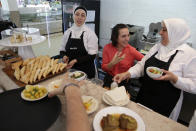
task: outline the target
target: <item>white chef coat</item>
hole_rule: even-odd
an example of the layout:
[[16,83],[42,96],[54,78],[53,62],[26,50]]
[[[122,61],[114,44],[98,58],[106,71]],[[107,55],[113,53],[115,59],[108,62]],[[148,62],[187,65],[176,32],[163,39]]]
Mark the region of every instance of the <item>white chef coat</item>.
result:
[[90,28],[85,25],[85,24],[79,27],[74,24],[71,28],[70,28],[64,33],[63,40],[62,44],[60,48],[60,51],[65,51],[65,48],[71,31],[72,33],[71,38],[80,38],[81,34],[84,32],[83,38],[84,46],[86,50],[89,53],[87,54],[93,55],[98,53],[98,39],[95,33],[96,32],[93,32]]
[[[183,91],[185,91],[191,93],[196,93],[196,69],[195,71],[196,63],[196,50],[195,50],[188,45],[187,44],[183,44],[177,48],[166,55],[168,56],[161,59],[157,57],[158,55],[159,54],[155,55],[156,58],[166,62],[169,60],[170,56],[174,54],[176,50],[179,50],[177,54],[174,58],[170,65],[169,70],[170,71],[174,73],[178,78],[177,82],[175,84],[171,82],[174,86],[175,87],[180,89],[181,90],[181,94],[179,99],[174,109],[170,115],[170,118],[174,120],[177,120],[179,115],[183,99]],[[145,55],[141,61],[140,61],[134,66],[129,69],[130,75],[131,73],[131,78],[133,78],[140,77],[144,75],[144,65],[146,60],[152,56],[155,52],[159,51],[159,44],[157,44],[151,48],[149,52]]]

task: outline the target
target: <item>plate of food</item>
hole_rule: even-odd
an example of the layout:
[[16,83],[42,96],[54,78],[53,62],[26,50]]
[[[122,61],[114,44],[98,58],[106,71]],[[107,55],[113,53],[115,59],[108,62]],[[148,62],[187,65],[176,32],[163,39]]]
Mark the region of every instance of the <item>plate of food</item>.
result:
[[62,81],[62,79],[58,80],[55,80],[49,83],[48,86],[48,91],[50,92],[56,89],[58,89]]
[[44,41],[46,38],[45,36],[35,35],[26,35],[20,34],[16,36],[14,36],[14,35],[10,37],[0,40],[0,45],[10,47],[17,47],[26,46],[38,44]]
[[90,114],[97,110],[98,106],[98,102],[94,97],[90,96],[82,96],[82,98],[83,104],[86,110],[87,114]]
[[21,92],[21,95],[22,99],[26,100],[27,101],[35,101],[40,100],[48,95],[48,91],[44,86],[36,85],[26,85],[25,89]]
[[162,76],[163,73],[160,68],[156,67],[148,67],[146,70],[147,75],[152,78],[160,78],[158,77]]
[[[67,71],[67,64],[65,63],[58,63],[59,59],[53,59],[46,55],[47,56],[40,56],[33,58],[29,58],[22,61],[17,62],[12,64],[11,69],[8,67],[9,68],[5,68],[4,72],[11,78],[16,77],[13,80],[21,85],[25,85],[29,84],[34,85],[42,81],[55,76],[59,74],[61,74]],[[9,74],[9,69],[12,72],[10,73]]]
[[111,131],[109,130],[121,131],[125,131],[129,130],[134,131],[145,131],[145,125],[142,119],[138,114],[133,111],[129,109],[124,107],[112,106],[110,107],[108,107],[101,110],[97,113],[93,121],[93,127],[95,131],[101,131],[106,130]]
[[87,75],[83,72],[81,71],[73,71],[75,72],[71,72],[69,75],[71,79],[72,78],[76,80],[80,81],[85,79]]

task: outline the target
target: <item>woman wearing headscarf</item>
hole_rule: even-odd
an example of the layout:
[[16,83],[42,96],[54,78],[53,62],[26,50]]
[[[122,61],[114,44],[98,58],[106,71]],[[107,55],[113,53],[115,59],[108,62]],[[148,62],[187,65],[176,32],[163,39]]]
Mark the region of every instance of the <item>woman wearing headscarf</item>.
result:
[[95,71],[94,60],[98,51],[98,39],[95,33],[89,28],[85,25],[86,15],[87,17],[87,11],[84,7],[80,6],[74,10],[73,17],[74,21],[74,25],[70,28],[64,33],[63,42],[60,49],[60,55],[63,59],[63,62],[68,63],[69,61],[68,68],[72,68],[83,71],[84,72],[87,74],[88,78],[93,78],[95,75]]
[[[184,20],[176,18],[169,18],[171,19],[166,19],[162,21],[162,28],[160,32],[161,38],[161,43],[157,44],[151,48],[147,55],[139,62],[133,67],[129,69],[129,71],[116,75],[114,78],[115,81],[119,82],[128,78],[132,78],[141,77],[142,86],[138,94],[137,98],[137,102],[142,104],[165,116],[169,117],[174,120],[177,120],[179,115],[182,103],[183,97],[183,91],[191,93],[196,93],[196,72],[195,68],[196,64],[196,51],[188,45],[186,42],[190,36],[190,30],[188,26]],[[152,79],[147,75],[146,70],[149,66],[154,66],[162,69],[164,75],[156,79]]]

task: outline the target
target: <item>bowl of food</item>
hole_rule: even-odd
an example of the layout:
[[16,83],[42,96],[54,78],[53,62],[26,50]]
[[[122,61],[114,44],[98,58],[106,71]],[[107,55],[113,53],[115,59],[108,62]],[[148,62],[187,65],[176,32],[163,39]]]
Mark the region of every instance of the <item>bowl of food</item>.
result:
[[40,100],[48,95],[48,91],[45,87],[38,85],[26,85],[25,89],[21,92],[21,95],[22,99],[26,100],[27,101],[35,101]]
[[86,74],[84,72],[80,71],[73,71],[75,72],[71,72],[69,75],[71,79],[72,78],[79,81],[84,80],[86,78]]
[[158,77],[162,76],[163,73],[160,68],[154,67],[148,67],[146,70],[147,75],[152,78],[160,78]]

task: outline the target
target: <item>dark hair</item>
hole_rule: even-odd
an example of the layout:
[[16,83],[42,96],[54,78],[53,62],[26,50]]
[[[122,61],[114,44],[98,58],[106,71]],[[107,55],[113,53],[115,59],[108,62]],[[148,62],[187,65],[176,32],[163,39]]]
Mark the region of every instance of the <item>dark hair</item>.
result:
[[117,42],[119,34],[119,30],[125,28],[129,28],[124,24],[118,24],[116,25],[112,28],[112,32],[111,37],[112,45],[116,47],[117,46]]
[[86,8],[82,6],[78,6],[74,11],[74,15],[76,11],[80,9],[84,10],[86,14],[87,17],[87,12]]

